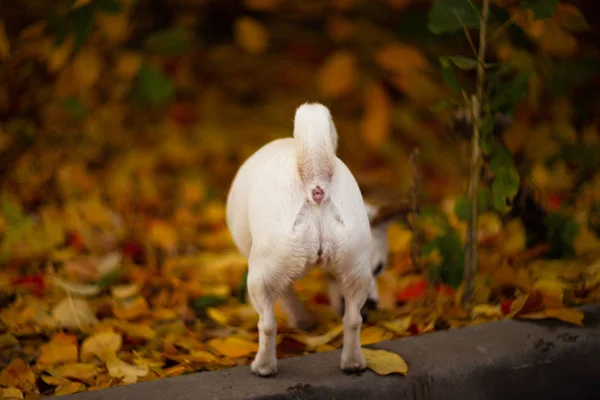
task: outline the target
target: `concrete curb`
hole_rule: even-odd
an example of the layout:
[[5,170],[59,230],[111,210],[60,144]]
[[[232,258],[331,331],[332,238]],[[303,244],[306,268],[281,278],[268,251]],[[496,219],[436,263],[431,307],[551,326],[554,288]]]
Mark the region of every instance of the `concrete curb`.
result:
[[349,376],[342,373],[339,366],[340,350],[279,360],[279,374],[271,378],[261,378],[253,376],[248,367],[237,367],[220,371],[206,372],[60,397],[64,400],[172,400],[303,399],[395,399],[427,400],[458,399],[465,400],[568,399],[579,400],[600,399],[600,305],[591,305],[580,308],[585,312],[584,328],[578,328],[555,321],[524,321],[508,320],[383,342],[367,347],[397,351],[409,364],[409,375],[379,376],[368,370],[360,376]]

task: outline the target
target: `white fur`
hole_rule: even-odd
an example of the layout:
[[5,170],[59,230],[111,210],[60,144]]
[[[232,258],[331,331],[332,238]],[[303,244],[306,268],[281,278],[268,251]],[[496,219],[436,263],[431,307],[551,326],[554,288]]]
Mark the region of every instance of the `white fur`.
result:
[[[329,284],[330,300],[339,313],[343,310],[344,336],[341,369],[354,371],[364,369],[365,363],[360,347],[361,310],[367,298],[377,301],[377,291],[372,271],[380,262],[387,262],[387,237],[384,229],[373,232],[378,241],[385,240],[374,247],[367,210],[359,188],[349,169],[336,155],[337,133],[328,109],[322,105],[305,103],[297,109],[294,121],[294,138],[279,139],[266,144],[245,161],[236,174],[227,198],[227,223],[233,239],[240,252],[249,260],[248,289],[250,299],[259,316],[259,350],[251,366],[253,372],[260,376],[273,375],[277,370],[275,347],[276,326],[273,307],[276,300],[280,297],[291,326],[306,328],[312,325],[312,318],[290,286],[292,281],[305,275],[311,266],[317,264],[336,279]],[[310,193],[318,185],[324,192],[323,200],[317,205]]]

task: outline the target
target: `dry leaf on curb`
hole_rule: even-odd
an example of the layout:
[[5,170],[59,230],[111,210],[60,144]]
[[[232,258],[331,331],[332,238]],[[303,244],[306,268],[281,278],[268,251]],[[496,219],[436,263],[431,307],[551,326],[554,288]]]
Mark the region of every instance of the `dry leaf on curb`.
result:
[[64,395],[77,393],[82,391],[85,390],[85,384],[79,382],[75,382],[69,381],[62,385],[57,387],[54,394],[55,396],[59,396]]
[[254,19],[247,17],[241,17],[235,21],[234,27],[235,43],[243,50],[251,54],[261,54],[266,51],[268,43],[268,32],[264,25]]
[[543,312],[546,317],[551,318],[555,318],[565,322],[573,324],[578,326],[583,327],[584,313],[578,309],[568,308],[546,308]]
[[412,316],[403,317],[390,321],[382,321],[380,324],[389,330],[398,334],[404,334],[409,328],[412,323]]
[[57,304],[52,311],[52,315],[57,324],[62,327],[76,328],[92,324],[98,323],[98,320],[86,300],[75,298],[69,296]]
[[78,356],[78,344],[76,336],[60,333],[52,338],[49,343],[45,344],[40,347],[40,353],[37,359],[37,364],[41,369],[58,364],[77,362]]
[[287,336],[306,345],[308,349],[313,349],[326,344],[330,342],[338,336],[343,333],[343,325],[339,324],[324,334],[319,336],[310,336],[302,334],[292,334]]
[[6,400],[18,399],[22,399],[24,398],[23,394],[21,390],[15,387],[10,387],[8,388],[0,389],[1,399]]
[[114,331],[104,331],[93,334],[84,340],[81,346],[81,361],[90,361],[95,355],[102,360],[106,360],[108,356],[114,354],[119,351],[122,345],[122,336]]
[[129,384],[137,382],[138,378],[146,376],[149,370],[150,369],[146,366],[131,365],[119,359],[115,354],[111,354],[106,361],[106,365],[110,376],[116,378],[122,379],[124,383]]
[[259,344],[235,337],[228,337],[224,338],[217,338],[209,340],[206,344],[210,347],[221,354],[229,358],[235,358],[249,356],[256,353],[258,350],[258,345]]
[[384,350],[376,350],[361,348],[368,368],[380,375],[386,375],[394,373],[399,373],[403,375],[406,375],[408,371],[408,366],[401,356],[392,352]]

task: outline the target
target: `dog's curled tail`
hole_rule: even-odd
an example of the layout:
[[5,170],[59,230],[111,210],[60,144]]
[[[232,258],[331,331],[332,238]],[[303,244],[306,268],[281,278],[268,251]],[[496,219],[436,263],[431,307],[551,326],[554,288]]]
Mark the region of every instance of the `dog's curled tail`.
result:
[[299,175],[307,191],[308,198],[319,204],[326,198],[328,186],[333,176],[337,146],[337,132],[328,108],[318,103],[305,103],[297,108],[294,119],[294,130],[293,134],[296,144],[296,155]]

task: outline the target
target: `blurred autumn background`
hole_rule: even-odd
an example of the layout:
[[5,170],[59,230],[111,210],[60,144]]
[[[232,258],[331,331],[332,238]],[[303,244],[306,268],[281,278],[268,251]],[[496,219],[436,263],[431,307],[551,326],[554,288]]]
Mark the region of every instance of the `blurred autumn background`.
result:
[[[40,398],[249,363],[257,349],[256,315],[245,296],[246,263],[233,246],[224,219],[224,200],[233,175],[244,159],[269,140],[290,135],[295,107],[306,101],[320,101],[330,107],[340,135],[339,157],[351,167],[367,198],[376,204],[407,200],[411,179],[410,151],[419,148],[421,253],[419,269],[411,260],[411,229],[401,220],[389,227],[390,263],[378,279],[381,301],[362,327],[362,344],[508,318],[555,318],[581,326],[584,315],[573,306],[600,300],[600,195],[599,152],[600,59],[595,1],[492,0],[487,38],[488,135],[498,150],[485,152],[478,236],[479,260],[471,311],[461,307],[468,204],[470,119],[464,102],[476,89],[474,49],[478,46],[479,1],[459,0],[243,0],[189,0],[155,1],[111,0],[1,1],[0,6],[0,370],[0,386],[5,398]],[[280,358],[341,347],[341,320],[328,306],[325,282],[317,269],[295,286],[319,323],[312,333],[290,329],[278,308],[278,351]]]

